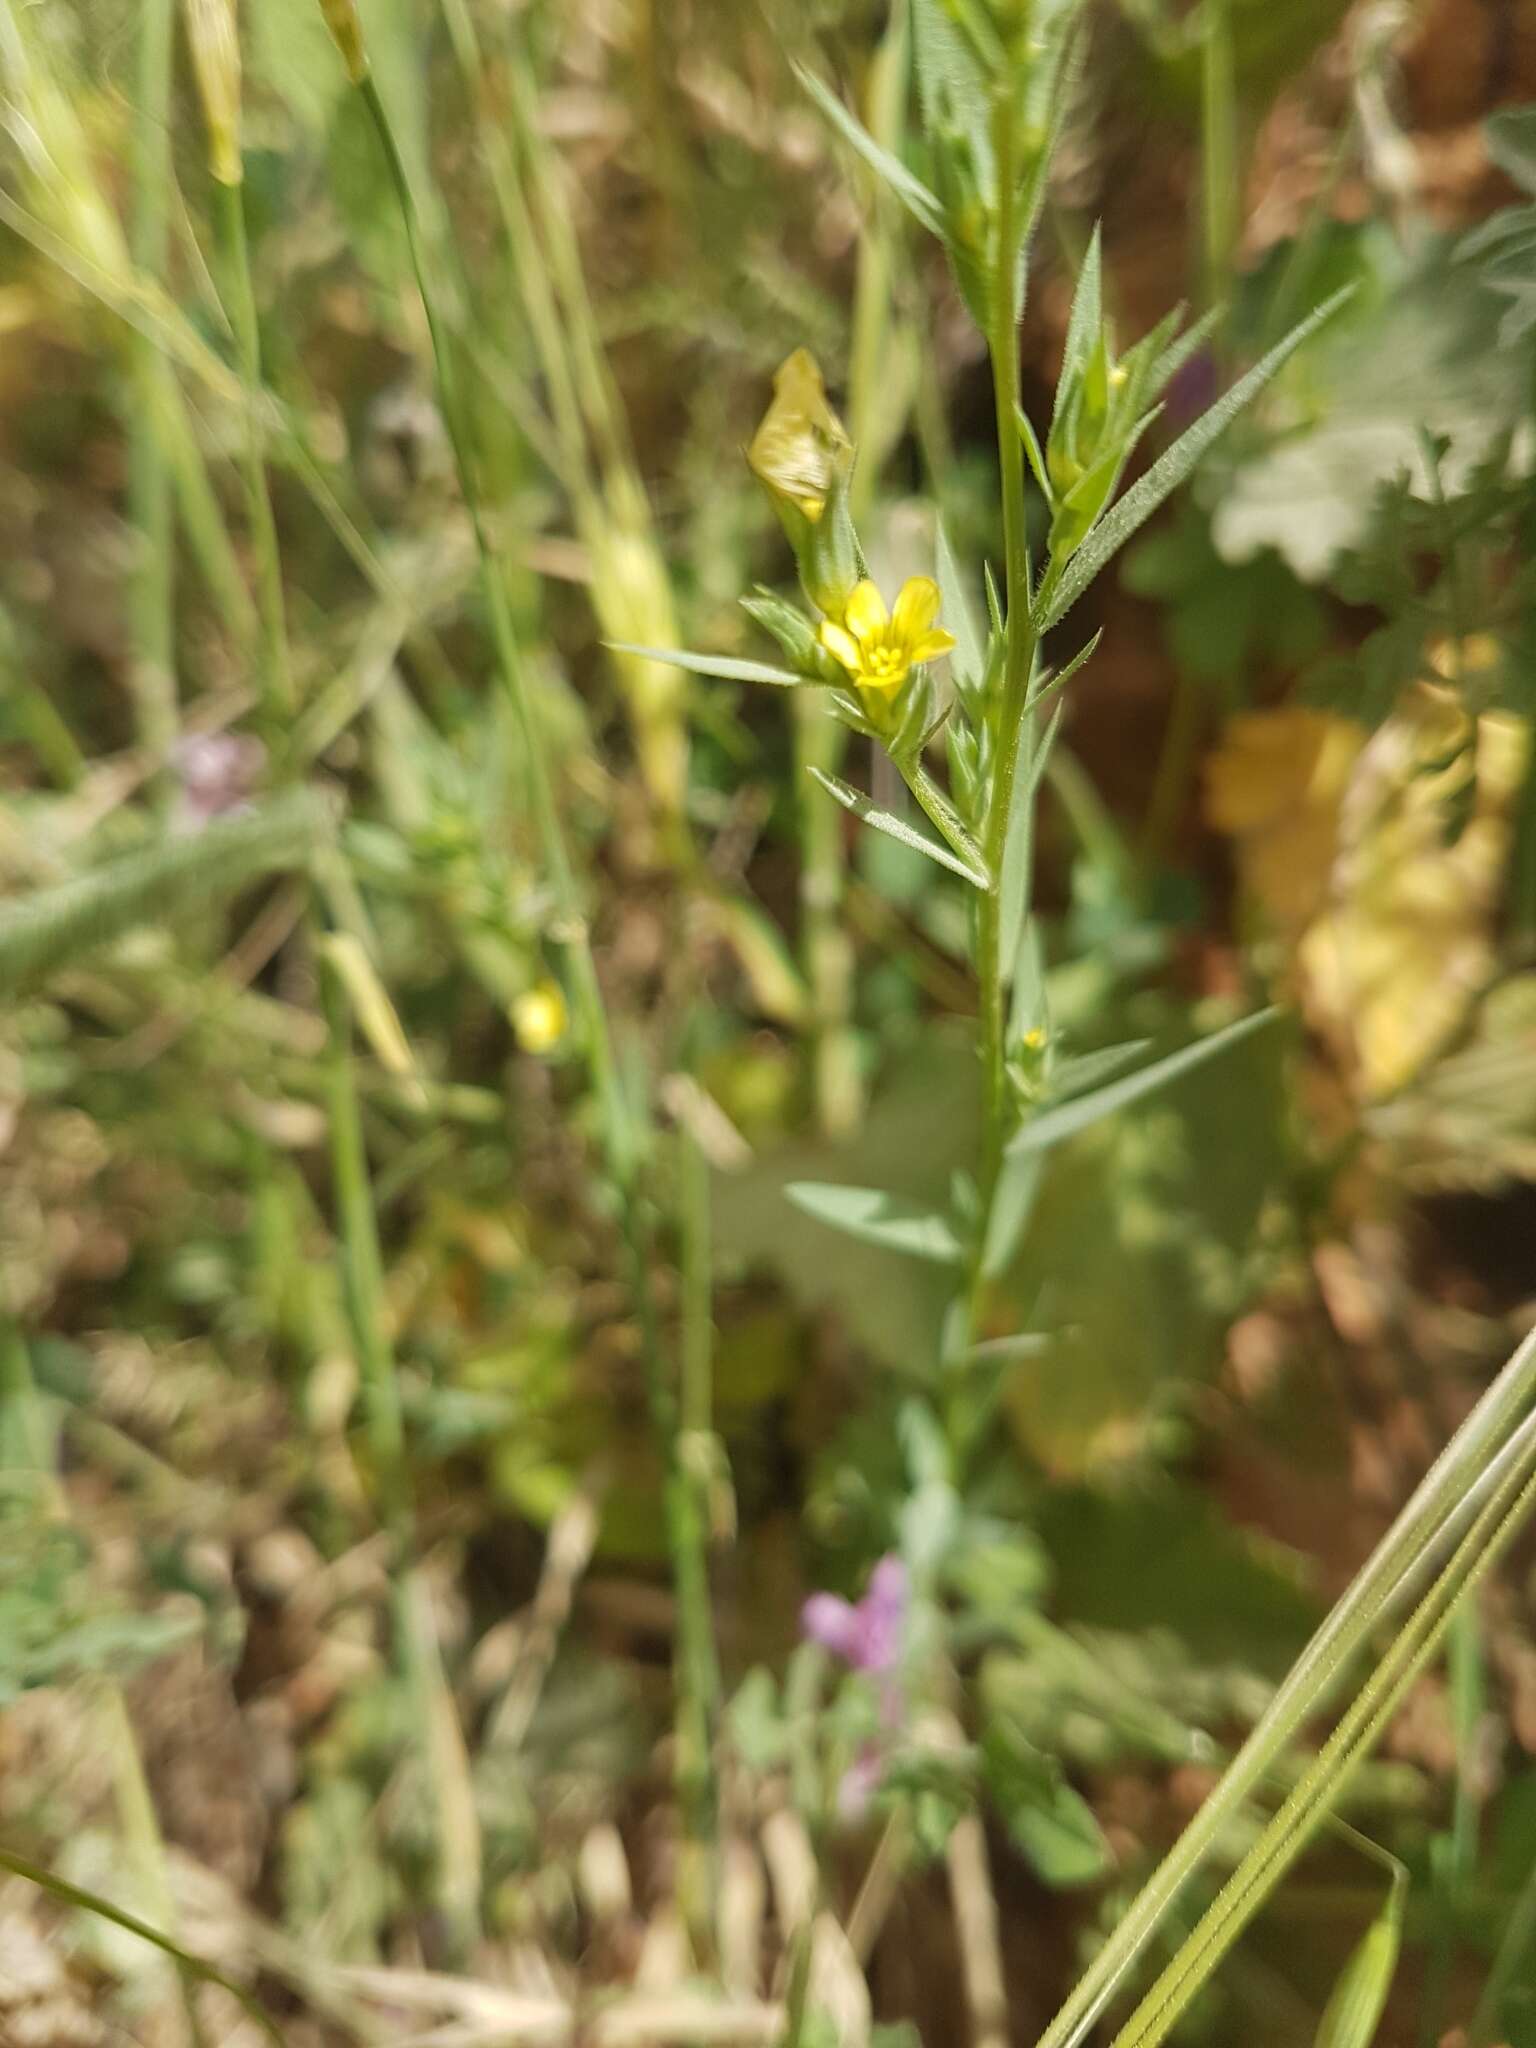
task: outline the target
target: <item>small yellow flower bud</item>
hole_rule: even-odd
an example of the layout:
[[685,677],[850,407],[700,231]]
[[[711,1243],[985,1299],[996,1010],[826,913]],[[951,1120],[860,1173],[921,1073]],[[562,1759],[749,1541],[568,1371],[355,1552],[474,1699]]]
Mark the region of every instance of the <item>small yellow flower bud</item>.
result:
[[559,985],[547,977],[526,990],[515,999],[510,1013],[515,1034],[522,1050],[533,1055],[545,1055],[552,1051],[564,1037],[568,1023],[568,1012],[564,995]]
[[363,40],[361,24],[355,0],[318,0],[327,26],[342,56],[351,82],[359,85],[368,72],[369,62]]
[[214,178],[225,186],[239,185],[243,176],[240,142],[241,68],[235,0],[185,0],[186,29],[192,66],[208,132],[209,167]]

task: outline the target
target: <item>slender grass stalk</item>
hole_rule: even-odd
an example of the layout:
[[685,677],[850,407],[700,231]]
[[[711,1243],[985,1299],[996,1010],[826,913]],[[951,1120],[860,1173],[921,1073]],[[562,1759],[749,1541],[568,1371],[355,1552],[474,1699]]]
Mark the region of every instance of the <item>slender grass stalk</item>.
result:
[[428,1602],[414,1563],[415,1521],[412,1483],[395,1358],[389,1334],[382,1262],[353,1062],[351,1007],[345,980],[324,951],[320,963],[321,1004],[328,1031],[328,1122],[345,1308],[359,1367],[364,1424],[381,1515],[393,1552],[394,1638],[433,1792],[438,1852],[437,1891],[454,1948],[467,1954],[477,1933],[481,1858],[473,1801],[466,1796],[465,1773],[454,1768],[462,1748],[443,1716],[452,1709],[438,1661]]
[[564,949],[574,1010],[595,1098],[606,1166],[617,1196],[637,1316],[653,1425],[666,1468],[664,1512],[678,1608],[678,1782],[687,1824],[699,1844],[713,1844],[715,1800],[711,1743],[720,1690],[709,1592],[705,1520],[680,1455],[677,1396],[663,1358],[653,1288],[654,1224],[641,1182],[641,1161],[635,1124],[621,1087],[581,897],[557,808],[542,734],[515,635],[505,586],[488,536],[451,345],[439,315],[429,262],[407,173],[385,108],[365,61],[353,58],[348,67],[376,133],[403,220],[431,342],[443,415],[478,556],[498,671],[520,733],[535,826],[556,907],[555,932]]
[[262,720],[271,738],[280,737],[293,703],[293,685],[290,673],[280,552],[267,475],[259,401],[263,385],[262,352],[245,217],[243,181],[214,180],[214,197],[226,303],[235,339],[240,372],[248,398],[241,462],[247,512],[255,557]]
[[[127,419],[129,519],[138,541],[130,588],[131,674],[140,743],[157,763],[166,758],[177,731],[174,606],[174,485],[158,423],[167,401],[163,387],[171,374],[159,350],[147,337],[134,332],[129,341],[133,403]],[[168,196],[171,182],[170,117],[174,0],[145,0],[139,18],[138,72],[132,143],[132,211],[130,241],[132,259],[141,272],[159,279],[165,270],[168,242]]]
[[243,1987],[215,1966],[184,1949],[175,1939],[100,1895],[71,1884],[45,1868],[0,1845],[0,1868],[30,1883],[60,1903],[94,1916],[131,1933],[173,1959],[185,1974],[218,1987],[231,1996],[275,2048],[285,2048],[284,2038],[270,2017]]
[[1119,1988],[1157,1926],[1279,1759],[1333,1696],[1348,1666],[1373,1634],[1388,1609],[1463,1512],[1485,1472],[1505,1450],[1536,1395],[1536,1335],[1521,1344],[1438,1457],[1390,1529],[1290,1671],[1217,1785],[1093,1960],[1038,2043],[1038,2048],[1077,2048]]
[[[607,640],[662,646],[676,637],[671,589],[618,393],[586,284],[574,222],[539,116],[524,42],[514,34],[506,56],[504,104],[493,105],[481,45],[465,0],[446,0],[450,38],[476,114],[477,130],[551,410],[561,480],[570,495],[575,524],[591,558],[593,603]],[[686,819],[687,747],[684,682],[675,671],[644,657],[616,652],[614,659],[666,855],[684,872],[693,867],[693,853]]]
[[[815,692],[799,691],[790,693],[801,848],[799,885],[803,971],[811,996],[813,1092],[819,1126],[830,1138],[850,1135],[862,1116],[864,1090],[852,1020],[855,955],[842,913],[846,869],[843,821],[816,784],[816,774],[837,774],[847,745],[846,728],[827,715]],[[848,396],[852,439],[863,455],[852,479],[850,509],[856,525],[866,514],[880,474],[872,426],[887,369],[899,227],[893,208],[876,181],[868,180],[866,219],[860,236],[853,311]],[[906,5],[898,0],[871,66],[865,107],[868,130],[883,147],[899,154],[906,86],[905,70],[909,35]]]
[[1326,1819],[1352,1774],[1378,1740],[1439,1647],[1461,1601],[1478,1585],[1515,1537],[1536,1497],[1536,1436],[1526,1429],[1505,1471],[1435,1581],[1390,1646],[1369,1682],[1358,1692],[1312,1764],[1114,2041],[1114,2048],[1158,2048],[1247,1923]]

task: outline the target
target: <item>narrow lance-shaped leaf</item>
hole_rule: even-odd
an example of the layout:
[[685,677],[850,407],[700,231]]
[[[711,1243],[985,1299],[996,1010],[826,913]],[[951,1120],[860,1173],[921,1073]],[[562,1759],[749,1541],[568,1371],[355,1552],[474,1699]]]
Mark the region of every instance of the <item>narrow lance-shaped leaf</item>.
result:
[[194,835],[168,838],[140,852],[124,855],[76,878],[0,905],[0,993],[10,994],[31,981],[138,926],[164,922],[228,896],[260,876],[302,863],[331,824],[331,809],[316,792],[294,792],[247,812],[216,821]]
[[909,211],[931,233],[942,240],[944,234],[944,215],[939,200],[910,170],[871,136],[838,98],[809,68],[797,62],[793,67],[796,77],[825,117]]
[[1101,235],[1099,223],[1095,224],[1079,275],[1071,309],[1061,371],[1056,388],[1058,401],[1084,368],[1099,336],[1102,324]]
[[752,660],[680,650],[656,648],[629,643],[605,641],[604,645],[614,652],[647,658],[698,674],[721,679],[762,683],[780,687],[798,687],[812,680],[783,667]]
[[894,814],[875,806],[871,800],[839,778],[812,765],[810,772],[835,800],[866,824],[961,876],[979,890],[989,887],[985,872],[972,867],[947,847],[926,837]]
[[866,1242],[938,1263],[957,1264],[963,1256],[962,1247],[950,1224],[942,1216],[879,1189],[814,1182],[790,1183],[784,1191],[793,1204],[809,1215]]
[[1047,631],[1062,619],[1118,550],[1189,476],[1206,451],[1303,343],[1353,295],[1353,285],[1334,294],[1275,347],[1222,398],[1195,422],[1147,471],[1093,529],[1056,584],[1036,624],[1039,631]]
[[1272,1007],[1242,1019],[1130,1075],[1035,1117],[1013,1138],[1007,1150],[1012,1157],[1046,1150],[1084,1129],[1166,1087],[1212,1057],[1229,1049],[1276,1020],[1280,1012]]
[[1379,1913],[1350,1957],[1336,1982],[1315,2036],[1314,2048],[1371,2048],[1381,2021],[1399,1960],[1407,1889],[1406,1870],[1398,1865]]

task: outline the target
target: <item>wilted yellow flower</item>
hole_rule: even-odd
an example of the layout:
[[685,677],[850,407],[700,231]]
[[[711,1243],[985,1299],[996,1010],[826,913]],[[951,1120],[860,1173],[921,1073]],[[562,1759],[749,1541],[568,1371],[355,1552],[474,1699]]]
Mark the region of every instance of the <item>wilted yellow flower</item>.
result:
[[543,1055],[554,1049],[564,1036],[568,1025],[568,1011],[563,991],[555,981],[546,977],[518,996],[512,1006],[512,1023],[520,1047],[530,1054]]
[[824,619],[819,628],[819,640],[861,688],[891,695],[905,682],[912,668],[948,652],[955,644],[950,633],[934,626],[940,603],[939,586],[929,577],[914,577],[904,583],[890,615],[874,582],[864,578],[848,596],[842,623]]
[[807,520],[820,521],[837,468],[851,459],[851,444],[840,419],[829,404],[820,367],[807,349],[799,348],[790,355],[775,374],[773,399],[746,452],[749,466],[773,496],[790,501]]

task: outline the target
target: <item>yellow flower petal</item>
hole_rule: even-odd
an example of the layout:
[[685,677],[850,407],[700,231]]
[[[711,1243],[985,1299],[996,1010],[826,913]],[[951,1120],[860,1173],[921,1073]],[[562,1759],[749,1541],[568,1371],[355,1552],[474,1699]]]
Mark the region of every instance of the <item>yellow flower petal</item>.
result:
[[883,630],[890,621],[885,603],[875,583],[867,578],[855,585],[846,602],[844,620],[846,627],[859,642],[865,642]]
[[892,620],[896,632],[903,640],[916,641],[931,627],[939,611],[941,596],[936,582],[927,577],[913,577],[906,581],[896,599]]
[[955,644],[954,637],[943,629],[935,628],[920,635],[910,649],[910,658],[913,665],[918,665],[937,658],[951,650]]
[[844,667],[852,673],[859,672],[862,659],[860,648],[850,633],[841,626],[829,620],[823,620],[818,629],[818,636],[823,647]]

